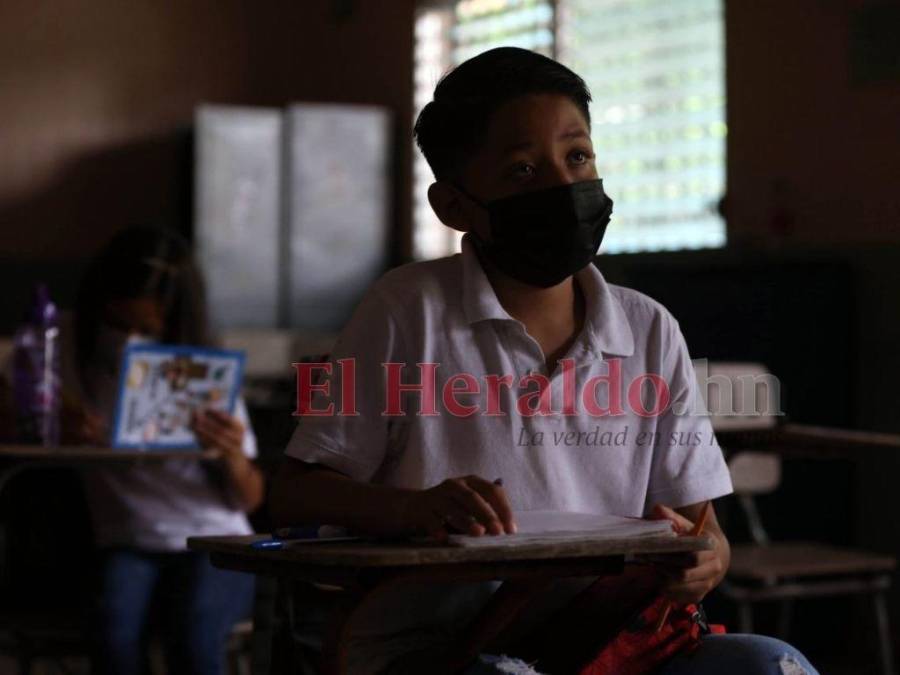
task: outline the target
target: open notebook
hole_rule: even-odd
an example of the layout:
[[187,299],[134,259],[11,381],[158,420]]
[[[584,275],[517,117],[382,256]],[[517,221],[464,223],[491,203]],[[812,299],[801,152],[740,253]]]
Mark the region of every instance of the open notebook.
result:
[[572,540],[582,540],[615,539],[648,536],[676,536],[669,520],[647,520],[617,516],[548,510],[516,511],[515,516],[517,531],[514,535],[486,535],[478,537],[459,534],[450,534],[448,543],[459,546],[470,547],[507,546]]

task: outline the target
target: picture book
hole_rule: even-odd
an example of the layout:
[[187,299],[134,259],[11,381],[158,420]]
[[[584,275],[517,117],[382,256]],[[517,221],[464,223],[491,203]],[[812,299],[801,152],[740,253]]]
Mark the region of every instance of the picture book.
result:
[[112,447],[121,449],[164,450],[200,449],[191,427],[192,413],[199,408],[213,408],[233,414],[241,384],[244,364],[244,353],[239,351],[183,346],[139,344],[127,347],[122,358],[118,396],[111,438]]

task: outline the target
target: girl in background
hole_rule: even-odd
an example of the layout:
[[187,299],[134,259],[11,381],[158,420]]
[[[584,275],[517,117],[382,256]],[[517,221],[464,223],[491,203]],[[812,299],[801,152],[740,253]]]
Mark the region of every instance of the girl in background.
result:
[[[234,624],[250,615],[254,579],[249,575],[212,568],[206,555],[186,550],[186,538],[197,535],[238,535],[252,533],[246,515],[263,503],[264,478],[253,462],[257,448],[243,401],[239,399],[234,416],[210,409],[195,414],[192,423],[198,442],[217,456],[213,462],[178,458],[131,467],[92,468],[83,473],[101,562],[96,631],[96,662],[101,672],[128,674],[145,671],[147,627],[151,610],[159,616],[169,673],[223,673],[225,639]],[[74,319],[74,343],[63,347],[63,387],[81,404],[64,416],[64,433],[68,441],[108,446],[109,430],[117,394],[119,362],[125,345],[137,342],[198,345],[209,345],[202,280],[186,241],[173,232],[155,228],[134,228],[119,232],[91,264],[79,290]]]

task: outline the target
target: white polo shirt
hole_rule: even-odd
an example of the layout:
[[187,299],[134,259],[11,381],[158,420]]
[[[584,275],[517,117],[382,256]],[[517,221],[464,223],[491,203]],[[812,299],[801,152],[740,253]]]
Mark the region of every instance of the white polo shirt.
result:
[[[315,411],[347,403],[339,361],[355,358],[354,415],[302,416],[286,451],[290,457],[325,465],[360,480],[407,488],[430,488],[447,478],[475,474],[492,481],[502,476],[513,510],[553,509],[641,517],[659,502],[676,508],[731,493],[730,477],[707,416],[695,413],[704,408],[688,351],[676,320],[663,306],[639,292],[607,283],[593,264],[575,274],[586,302],[585,325],[565,358],[570,367],[557,367],[547,381],[550,414],[528,414],[547,368],[539,344],[500,305],[467,234],[460,255],[402,266],[384,275],[364,298],[334,347],[329,392],[315,391],[310,406]],[[350,659],[368,672],[413,645],[445,638],[475,612],[492,589],[483,584],[480,592],[444,585],[427,594],[421,589],[372,610],[370,623],[362,619],[356,633],[360,650]],[[407,416],[383,415],[389,403],[387,363],[407,364],[400,376],[404,384],[422,383],[421,364],[435,373],[436,413],[431,415],[421,393],[407,393],[400,398]],[[453,375],[455,388],[479,392],[452,395],[450,410],[443,404],[443,387]],[[511,386],[490,386],[488,376],[510,376]],[[618,372],[620,386],[604,386],[602,378]],[[665,404],[669,405],[655,415],[654,404]]]

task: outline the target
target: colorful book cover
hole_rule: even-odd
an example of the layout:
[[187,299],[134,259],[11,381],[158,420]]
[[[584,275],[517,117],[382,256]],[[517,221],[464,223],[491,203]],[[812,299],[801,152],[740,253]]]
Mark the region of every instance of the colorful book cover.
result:
[[111,440],[113,448],[149,450],[194,450],[200,447],[191,428],[192,413],[199,408],[213,408],[233,414],[241,384],[245,357],[243,352],[199,347],[142,344],[128,347],[123,354],[118,396]]

